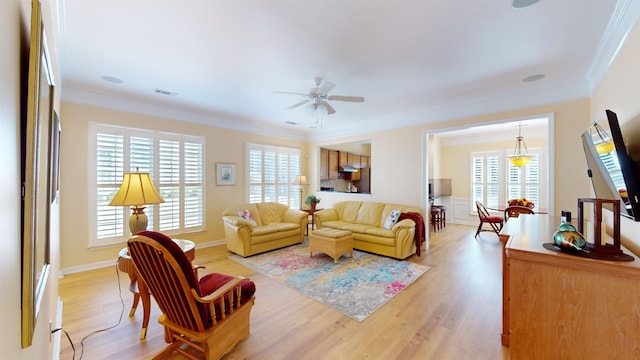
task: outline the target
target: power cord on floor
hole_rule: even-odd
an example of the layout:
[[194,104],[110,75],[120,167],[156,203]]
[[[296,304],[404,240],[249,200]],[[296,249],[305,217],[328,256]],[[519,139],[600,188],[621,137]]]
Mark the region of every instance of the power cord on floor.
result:
[[[81,360],[83,356],[84,346],[84,341],[90,337],[101,332],[107,331],[116,327],[120,325],[125,309],[124,298],[123,300],[120,278],[118,267],[119,258],[116,262],[116,273],[118,281],[118,286],[119,296],[121,303],[122,307],[120,316],[117,323],[114,325],[101,329],[92,332],[83,337],[80,342],[80,352],[78,360]],[[61,328],[52,329],[51,334],[55,333],[59,331],[63,331],[67,338],[73,351],[73,355],[72,360],[75,360],[76,352],[75,346],[68,333],[61,327]]]

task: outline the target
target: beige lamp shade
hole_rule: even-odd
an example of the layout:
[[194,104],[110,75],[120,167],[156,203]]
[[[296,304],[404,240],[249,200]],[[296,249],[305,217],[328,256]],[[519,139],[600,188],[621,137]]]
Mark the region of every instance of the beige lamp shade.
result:
[[140,206],[148,204],[154,204],[163,203],[164,199],[160,195],[155,188],[151,180],[149,173],[137,173],[125,173],[121,186],[109,205],[114,206]]
[[131,206],[132,214],[129,219],[130,234],[134,235],[139,232],[147,229],[148,219],[144,211],[144,205],[149,204],[154,204],[163,203],[164,199],[159,195],[152,182],[149,173],[140,173],[136,171],[135,173],[125,173],[121,186],[109,205],[112,206]]
[[309,185],[309,183],[305,175],[299,175],[295,177],[293,184],[299,186],[300,196],[300,209],[302,209],[302,186],[305,185]]
[[303,175],[299,175],[295,177],[293,184],[296,185],[309,185],[307,178]]

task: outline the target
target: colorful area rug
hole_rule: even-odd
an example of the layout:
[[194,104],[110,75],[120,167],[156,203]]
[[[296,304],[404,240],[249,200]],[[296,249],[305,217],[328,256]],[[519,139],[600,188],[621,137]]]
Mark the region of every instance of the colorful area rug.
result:
[[245,258],[234,254],[230,258],[246,266],[294,289],[301,293],[337,310],[358,321],[362,321],[382,306],[427,271],[430,267],[370,254],[354,250],[354,257],[343,256],[337,265],[328,255],[317,252],[310,258],[307,245],[302,244]]

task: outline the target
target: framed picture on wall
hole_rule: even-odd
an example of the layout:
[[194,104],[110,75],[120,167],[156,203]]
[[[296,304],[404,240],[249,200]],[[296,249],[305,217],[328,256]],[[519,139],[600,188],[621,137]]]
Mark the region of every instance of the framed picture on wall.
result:
[[39,313],[47,286],[51,268],[49,243],[50,227],[51,174],[52,138],[51,128],[54,121],[54,78],[43,25],[39,0],[32,0],[32,7],[28,67],[28,73],[23,75],[29,80],[24,96],[26,100],[26,108],[23,114],[22,135],[23,146],[21,156],[22,166],[21,179],[23,183],[22,275],[21,303],[22,317],[22,349],[31,346]]
[[218,162],[216,167],[217,173],[216,179],[217,179],[216,185],[236,185],[236,164],[232,163],[222,163]]

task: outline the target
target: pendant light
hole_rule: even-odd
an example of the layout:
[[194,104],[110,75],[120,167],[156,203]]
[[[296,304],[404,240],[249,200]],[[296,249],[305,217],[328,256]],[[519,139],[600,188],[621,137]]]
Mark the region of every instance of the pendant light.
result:
[[[514,166],[521,167],[527,165],[531,160],[532,156],[528,154],[528,151],[524,139],[521,135],[521,124],[519,124],[519,135],[518,135],[514,151],[514,155],[508,157],[510,161]],[[522,147],[524,147],[524,152],[522,151]]]
[[615,145],[611,138],[605,130],[596,122],[594,122],[593,126],[592,126],[595,130],[599,141],[594,141],[597,154],[606,154],[611,152],[615,150]]

